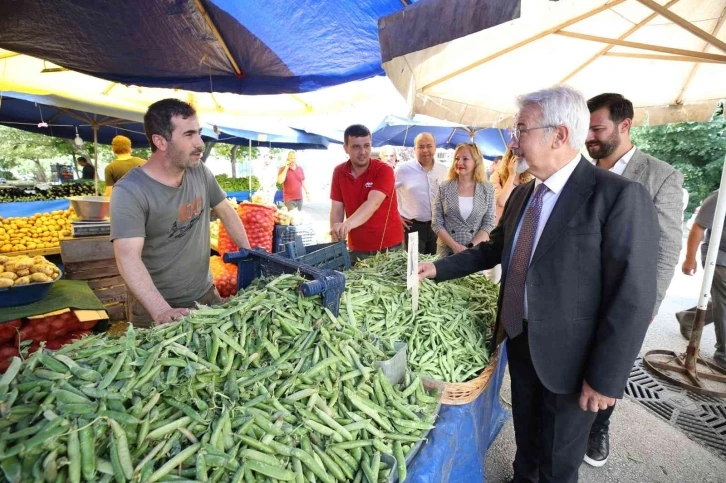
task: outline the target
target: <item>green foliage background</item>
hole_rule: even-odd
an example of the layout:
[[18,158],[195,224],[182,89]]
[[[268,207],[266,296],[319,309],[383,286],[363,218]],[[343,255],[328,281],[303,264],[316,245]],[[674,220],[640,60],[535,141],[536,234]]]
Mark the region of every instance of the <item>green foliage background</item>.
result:
[[689,218],[693,212],[710,193],[718,189],[726,152],[726,122],[723,115],[723,105],[721,102],[711,120],[707,122],[692,122],[653,126],[644,126],[633,128],[631,132],[631,140],[639,149],[672,165],[684,174],[684,188],[688,191],[690,196],[685,218]]

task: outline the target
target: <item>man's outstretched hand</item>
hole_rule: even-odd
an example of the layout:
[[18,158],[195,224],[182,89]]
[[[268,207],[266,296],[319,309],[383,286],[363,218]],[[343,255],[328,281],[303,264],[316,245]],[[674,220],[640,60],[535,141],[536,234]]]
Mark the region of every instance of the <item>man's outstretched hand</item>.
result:
[[418,268],[418,272],[419,280],[422,280],[426,278],[431,278],[431,279],[435,278],[437,273],[436,268],[434,264],[430,262],[422,262],[424,263],[419,263]]

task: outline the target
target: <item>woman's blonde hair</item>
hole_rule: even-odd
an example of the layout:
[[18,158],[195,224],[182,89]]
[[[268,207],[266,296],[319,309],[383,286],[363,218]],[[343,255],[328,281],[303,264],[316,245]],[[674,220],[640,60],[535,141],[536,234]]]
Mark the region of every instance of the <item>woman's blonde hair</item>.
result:
[[473,174],[474,181],[478,183],[482,183],[487,181],[486,174],[486,170],[484,166],[483,157],[478,147],[475,143],[463,143],[456,146],[451,166],[450,166],[447,178],[449,180],[458,179],[458,176],[456,172],[456,158],[460,150],[464,148],[468,148],[475,163]]
[[[507,181],[509,176],[509,172],[508,168],[511,163],[515,162],[517,157],[508,147],[502,159],[497,167],[496,173],[498,174],[499,178],[499,182],[502,187]],[[532,178],[532,175],[528,172],[519,174],[519,178],[520,184],[529,182]]]

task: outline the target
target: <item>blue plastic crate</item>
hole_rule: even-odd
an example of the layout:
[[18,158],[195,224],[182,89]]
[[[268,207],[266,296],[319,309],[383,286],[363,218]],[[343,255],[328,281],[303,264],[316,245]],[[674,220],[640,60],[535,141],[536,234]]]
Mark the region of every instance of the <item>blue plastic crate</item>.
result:
[[319,268],[337,270],[347,270],[351,268],[351,264],[346,241],[304,246],[299,236],[294,242],[289,242],[284,245],[284,251],[280,253],[288,258]]
[[286,258],[277,254],[271,254],[260,248],[249,250],[244,250],[226,253],[223,257],[224,262],[238,264],[238,291],[248,287],[254,279],[267,276],[298,273],[309,281],[300,284],[298,290],[303,296],[308,297],[315,295],[322,295],[323,305],[337,316],[339,312],[340,298],[345,290],[345,277],[342,273],[332,270],[316,268],[297,261]]
[[303,245],[311,245],[315,239],[315,228],[311,225],[275,225],[273,237],[273,252],[277,253],[283,251],[286,243],[293,242],[295,241],[297,237],[301,237]]

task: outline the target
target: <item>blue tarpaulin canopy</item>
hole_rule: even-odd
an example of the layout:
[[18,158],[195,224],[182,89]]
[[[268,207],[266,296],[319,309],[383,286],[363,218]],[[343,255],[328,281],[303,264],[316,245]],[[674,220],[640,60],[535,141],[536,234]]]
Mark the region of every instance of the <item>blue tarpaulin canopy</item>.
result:
[[37,133],[67,139],[74,139],[77,133],[84,142],[92,142],[94,138],[94,126],[98,131],[97,143],[110,144],[113,137],[120,134],[129,137],[135,147],[148,147],[148,141],[144,132],[143,123],[117,117],[112,114],[106,115],[84,110],[57,106],[59,100],[54,96],[37,96],[15,93],[3,93],[0,99],[0,124],[30,132]]
[[376,147],[387,145],[412,147],[416,136],[421,133],[428,132],[434,136],[437,147],[451,149],[462,143],[475,142],[479,147],[484,157],[490,159],[504,154],[510,136],[505,129],[472,127],[432,118],[427,116],[417,115],[412,120],[396,116],[389,116],[372,132],[373,144]]
[[305,130],[288,127],[281,120],[267,120],[251,118],[226,118],[214,123],[217,125],[218,142],[243,146],[262,147],[289,149],[328,149],[328,140],[323,136],[307,132]]
[[383,74],[378,37],[378,19],[405,8],[406,0],[345,0],[339,1],[299,0],[290,2],[261,0],[131,0],[121,2],[114,0],[55,0],[51,2],[39,0],[6,0],[0,3],[0,48],[44,59],[65,68],[124,84],[176,88],[205,92],[229,92],[247,94],[299,93]]
[[[110,144],[114,136],[121,134],[130,138],[134,147],[145,147],[149,145],[143,126],[143,114],[90,103],[88,104],[51,95],[45,96],[16,93],[4,93],[0,99],[0,124],[30,132],[68,139],[74,139],[77,133],[84,142],[92,142],[94,138],[93,128],[98,128],[97,142],[101,144]],[[202,135],[205,140],[247,146],[252,140],[252,146],[272,147],[290,149],[327,149],[328,140],[322,136],[308,133],[302,130],[290,128],[279,122],[262,121],[251,119],[237,119],[232,126],[221,126],[215,127],[206,123],[202,123]]]

